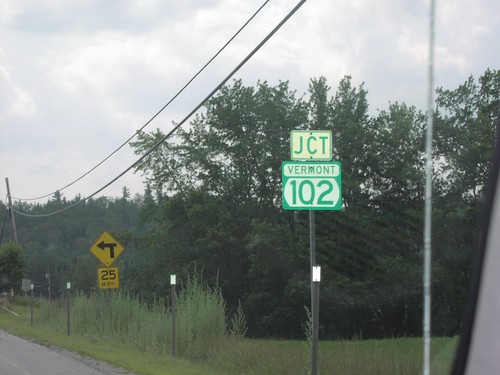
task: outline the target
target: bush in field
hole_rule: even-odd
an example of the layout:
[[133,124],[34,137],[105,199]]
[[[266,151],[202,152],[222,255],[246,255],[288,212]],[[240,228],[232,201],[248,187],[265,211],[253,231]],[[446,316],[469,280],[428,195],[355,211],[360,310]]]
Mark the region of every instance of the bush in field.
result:
[[177,306],[178,340],[179,353],[184,356],[195,359],[203,359],[207,358],[212,347],[215,339],[226,335],[227,331],[226,312],[226,305],[220,288],[216,285],[213,289],[203,283],[200,276],[195,276],[189,278],[185,287],[179,297]]
[[112,292],[100,291],[91,293],[89,298],[82,293],[78,294],[74,301],[72,314],[73,330],[77,334],[100,337],[132,347],[147,351],[164,352],[169,344],[167,328],[169,327],[170,315],[163,303],[159,302],[150,307],[143,303],[139,299],[124,292]]
[[231,327],[230,331],[233,336],[238,337],[244,337],[246,334],[248,329],[245,315],[243,309],[241,305],[241,301],[239,301],[237,310],[236,311],[232,316],[231,321]]
[[[171,310],[167,308],[164,301],[155,302],[152,306],[145,303],[125,292],[119,291],[97,291],[87,296],[80,292],[74,299],[72,310],[73,333],[101,338],[142,350],[163,353],[170,352],[172,347],[172,317]],[[203,283],[200,276],[193,276],[188,279],[177,300],[177,346],[179,355],[193,359],[202,360],[207,358],[213,348],[213,342],[228,336],[229,331],[233,337],[242,337],[246,331],[246,321],[241,307],[233,316],[231,331],[227,330],[226,305],[218,285],[212,288]]]
[[63,301],[53,301],[42,298],[36,301],[36,305],[38,306],[38,312],[35,317],[37,324],[43,324],[56,328],[54,329],[60,328],[61,332],[64,326],[56,323],[66,318],[66,311],[65,306]]
[[14,242],[10,242],[5,244],[0,244],[0,291],[8,291],[12,289],[17,290],[21,284],[21,282],[26,265],[25,257],[22,248]]

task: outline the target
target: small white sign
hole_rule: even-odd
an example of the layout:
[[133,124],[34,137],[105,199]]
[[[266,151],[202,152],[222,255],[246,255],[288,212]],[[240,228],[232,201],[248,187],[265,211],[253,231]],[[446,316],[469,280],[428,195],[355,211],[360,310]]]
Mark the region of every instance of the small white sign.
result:
[[22,290],[25,291],[29,291],[31,288],[31,279],[22,279]]
[[312,269],[312,281],[315,282],[320,282],[321,280],[321,267],[319,266],[314,266]]
[[174,274],[175,275],[171,275],[170,278],[170,284],[172,285],[176,285],[176,275]]

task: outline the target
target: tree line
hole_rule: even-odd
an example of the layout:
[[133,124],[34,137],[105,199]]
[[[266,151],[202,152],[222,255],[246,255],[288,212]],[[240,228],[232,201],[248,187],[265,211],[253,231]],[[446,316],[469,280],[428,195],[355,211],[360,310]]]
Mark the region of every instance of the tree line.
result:
[[[230,314],[241,306],[246,315],[249,335],[257,337],[302,338],[310,299],[309,242],[308,212],[286,211],[281,208],[281,163],[290,159],[290,131],[313,129],[333,131],[333,159],[342,162],[342,211],[317,211],[316,216],[317,263],[322,266],[320,321],[322,338],[371,338],[421,335],[425,114],[413,106],[397,102],[371,114],[364,84],[355,86],[351,77],[345,76],[333,91],[324,77],[311,79],[307,93],[299,95],[284,81],[273,86],[264,81],[247,87],[239,79],[222,88],[191,122],[144,159],[135,169],[144,176],[145,192],[132,198],[125,187],[121,198],[94,198],[61,214],[41,219],[16,216],[18,235],[27,263],[25,274],[41,282],[50,268],[54,295],[68,281],[82,291],[96,289],[96,261],[88,249],[103,229],[112,232],[127,248],[117,261],[123,287],[149,301],[169,294],[170,274],[176,274],[181,283],[191,272],[199,272],[207,283],[220,286]],[[492,150],[496,135],[495,123],[500,117],[500,71],[488,70],[477,80],[471,77],[455,90],[436,89],[433,192],[433,332],[437,335],[453,335],[460,332],[472,257],[478,237],[479,218]],[[28,213],[45,213],[74,203],[81,198],[68,199],[58,192],[46,204],[15,203],[16,209]],[[160,130],[140,134],[131,145],[140,156],[165,136]]]

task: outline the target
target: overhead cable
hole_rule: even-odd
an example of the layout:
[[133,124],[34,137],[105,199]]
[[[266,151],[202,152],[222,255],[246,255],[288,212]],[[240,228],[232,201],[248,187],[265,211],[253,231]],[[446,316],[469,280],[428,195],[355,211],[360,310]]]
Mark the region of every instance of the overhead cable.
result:
[[85,177],[96,169],[105,162],[126,145],[146,127],[176,99],[205,69],[241,32],[257,15],[267,4],[270,0],[266,0],[254,13],[239,29],[196,73],[161,109],[157,112],[138,130],[105,158],[85,173],[73,181],[61,188],[51,193],[37,197],[31,198],[24,198],[12,197],[13,199],[21,201],[28,201],[42,199],[53,195],[57,192],[59,192],[71,186]]
[[32,217],[46,217],[61,213],[70,209],[90,199],[111,185],[140,163],[150,154],[154,151],[176,131],[194,114],[221,88],[254,56],[256,52],[260,50],[269,40],[300,8],[307,0],[301,0],[273,29],[221,82],[186,116],[169,132],[147,151],[136,161],[122,172],[106,184],[87,197],[80,200],[72,205],[51,213],[35,215],[18,212],[16,209],[15,212],[23,216]]

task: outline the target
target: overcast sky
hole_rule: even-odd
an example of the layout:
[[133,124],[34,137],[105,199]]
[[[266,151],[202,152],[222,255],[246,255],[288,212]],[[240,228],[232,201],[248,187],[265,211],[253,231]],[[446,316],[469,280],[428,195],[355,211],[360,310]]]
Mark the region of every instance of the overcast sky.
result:
[[[57,190],[84,174],[125,141],[168,101],[262,4],[264,0],[144,0],[140,1],[96,0],[0,0],[0,177],[0,201],[6,197],[5,177],[9,178],[12,196],[22,198],[38,197]],[[344,75],[351,75],[356,87],[364,81],[371,112],[387,108],[389,102],[405,102],[425,111],[427,95],[429,0],[309,0],[271,40],[236,76],[252,87],[260,79],[275,84],[280,80],[288,80],[299,96],[306,92],[310,78],[325,76],[333,90]],[[435,85],[454,90],[472,74],[477,79],[487,68],[500,69],[500,0],[437,0]],[[194,83],[145,130],[170,131],[173,121],[179,121],[229,73],[296,4],[291,0],[271,0],[254,21]],[[129,146],[125,147],[94,172],[62,192],[69,200],[79,194],[84,197],[93,193],[132,164],[136,158]],[[141,177],[130,172],[99,195],[120,196],[124,185],[134,194],[144,192]]]

